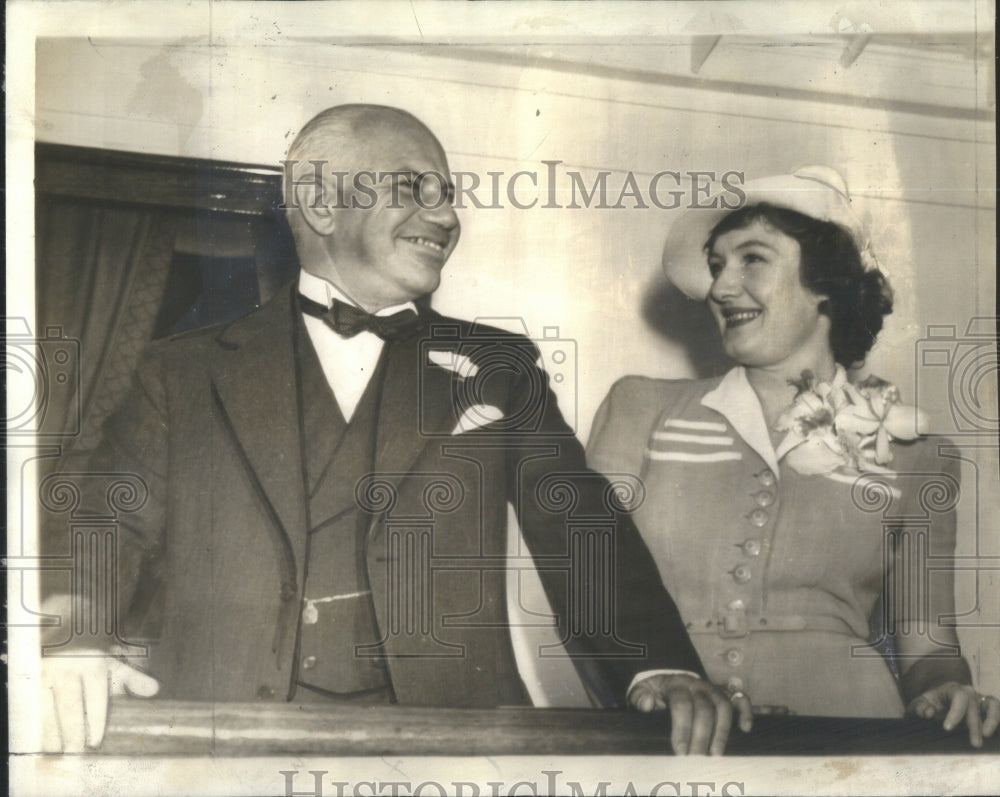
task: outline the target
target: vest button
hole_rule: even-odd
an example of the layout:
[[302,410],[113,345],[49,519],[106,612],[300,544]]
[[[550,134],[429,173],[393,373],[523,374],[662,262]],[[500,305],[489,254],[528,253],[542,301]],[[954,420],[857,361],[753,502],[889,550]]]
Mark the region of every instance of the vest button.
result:
[[767,507],[774,503],[775,498],[774,493],[768,490],[761,490],[754,494],[754,500],[759,507]]
[[769,470],[764,470],[757,476],[762,484],[769,487],[775,484],[776,480],[775,476],[773,472]]
[[732,572],[734,580],[738,583],[746,583],[750,581],[752,577],[752,574],[750,568],[744,565],[738,565]]
[[745,683],[744,679],[737,676],[730,676],[726,682],[726,689],[731,694],[736,692],[743,691],[745,687]]
[[257,699],[264,700],[274,699],[275,692],[272,687],[266,685],[262,685],[257,688],[256,695]]
[[742,549],[746,556],[757,557],[761,552],[762,547],[760,541],[756,539],[748,539],[742,544]]
[[294,599],[296,591],[293,585],[287,582],[282,582],[280,589],[280,596],[281,600],[286,602]]
[[302,668],[307,670],[315,667],[317,662],[316,657],[312,655],[308,655],[303,658],[302,663]]
[[736,599],[729,602],[727,608],[731,611],[741,611],[745,610],[746,606],[744,599]]
[[738,666],[743,663],[744,657],[742,650],[735,648],[731,648],[725,652],[725,658],[727,663],[731,666]]
[[759,528],[765,526],[768,521],[768,514],[762,509],[754,509],[749,516],[750,523],[754,526]]

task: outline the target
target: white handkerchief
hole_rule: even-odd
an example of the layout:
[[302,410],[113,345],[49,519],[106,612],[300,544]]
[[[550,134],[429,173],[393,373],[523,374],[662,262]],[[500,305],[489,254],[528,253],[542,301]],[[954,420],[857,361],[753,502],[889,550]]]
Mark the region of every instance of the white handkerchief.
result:
[[431,363],[455,373],[462,379],[474,378],[478,373],[478,366],[467,356],[454,351],[428,350],[428,358]]
[[451,434],[456,435],[469,432],[504,418],[504,413],[497,407],[492,405],[476,404],[466,409],[455,428]]

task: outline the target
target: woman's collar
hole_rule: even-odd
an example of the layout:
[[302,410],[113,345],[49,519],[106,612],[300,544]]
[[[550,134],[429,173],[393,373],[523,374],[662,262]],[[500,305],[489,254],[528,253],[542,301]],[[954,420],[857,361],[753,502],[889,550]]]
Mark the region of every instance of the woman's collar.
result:
[[778,462],[771,441],[760,403],[748,380],[743,366],[736,366],[724,375],[717,387],[704,395],[700,403],[724,416],[732,427],[749,446],[755,450],[777,477],[778,473]]
[[[724,416],[738,434],[765,462],[777,478],[779,474],[778,461],[759,400],[747,378],[744,366],[736,366],[724,375],[717,387],[705,394],[700,403]],[[830,383],[833,388],[841,387],[847,380],[846,370],[838,363]]]

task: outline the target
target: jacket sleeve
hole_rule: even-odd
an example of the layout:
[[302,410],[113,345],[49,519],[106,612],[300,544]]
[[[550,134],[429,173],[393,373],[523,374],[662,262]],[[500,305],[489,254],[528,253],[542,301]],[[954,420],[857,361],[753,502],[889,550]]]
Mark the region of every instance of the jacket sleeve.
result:
[[971,672],[960,652],[955,626],[954,571],[958,505],[962,498],[957,447],[944,438],[928,438],[915,443],[921,448],[914,474],[900,474],[917,477],[917,484],[909,491],[901,513],[903,517],[927,518],[926,527],[894,529],[890,584],[894,644],[901,674],[900,684],[906,704],[924,692],[949,681],[972,684]]
[[[156,566],[164,541],[168,422],[160,358],[154,349],[147,352],[119,409],[107,419],[99,444],[92,450],[71,452],[40,486],[42,547],[48,555],[72,560],[74,568],[48,571],[41,582],[44,605],[60,615],[81,610],[100,624],[102,632],[95,636],[71,637],[70,644],[88,645],[121,643],[122,626],[144,575]],[[65,642],[70,622],[63,622],[44,637],[47,644]],[[94,613],[114,611],[109,619]]]
[[[626,690],[637,673],[660,669],[686,670],[704,675],[703,667],[685,631],[676,606],[663,585],[653,559],[627,511],[631,499],[642,489],[637,477],[626,470],[611,480],[587,467],[583,448],[565,421],[544,376],[524,374],[513,380],[511,391],[517,406],[525,406],[534,388],[536,411],[532,424],[511,434],[507,451],[508,481],[515,491],[509,498],[516,508],[522,532],[536,562],[547,597],[559,617],[564,640],[585,683],[599,677],[610,689],[612,704],[625,705]],[[569,557],[569,579],[545,564]]]

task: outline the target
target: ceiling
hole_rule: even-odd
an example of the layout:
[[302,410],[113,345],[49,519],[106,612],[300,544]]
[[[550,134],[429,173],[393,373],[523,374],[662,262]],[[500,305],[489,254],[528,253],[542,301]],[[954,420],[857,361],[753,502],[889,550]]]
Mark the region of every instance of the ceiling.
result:
[[518,45],[450,45],[437,48],[422,46],[411,49],[448,58],[559,70],[647,83],[882,108],[904,112],[983,119],[992,118],[995,105],[993,38],[966,33],[926,35],[863,34],[778,36],[704,35],[681,37],[643,37],[632,40],[537,43]]

